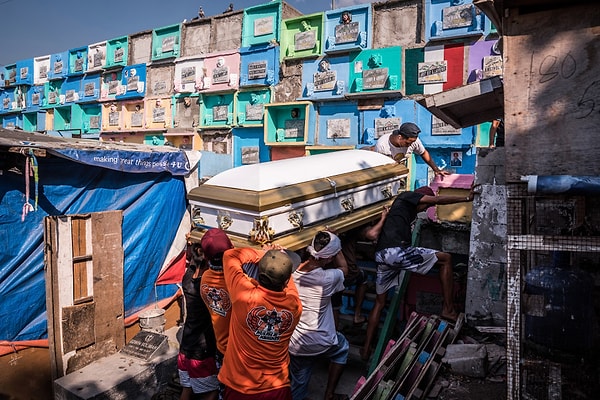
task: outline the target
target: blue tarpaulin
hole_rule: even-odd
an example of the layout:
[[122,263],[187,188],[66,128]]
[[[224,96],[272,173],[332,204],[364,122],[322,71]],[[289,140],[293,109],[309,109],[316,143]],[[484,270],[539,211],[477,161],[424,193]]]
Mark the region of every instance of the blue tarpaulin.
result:
[[[47,328],[43,241],[43,219],[47,216],[82,214],[112,210],[123,210],[124,285],[126,317],[135,313],[156,300],[155,293],[162,299],[173,296],[178,288],[174,285],[157,286],[156,291],[154,285],[186,210],[186,192],[181,166],[151,168],[146,172],[129,168],[118,170],[98,167],[91,161],[82,159],[82,154],[65,151],[65,155],[78,161],[54,157],[38,157],[37,209],[32,209],[23,217],[23,206],[28,202],[33,205],[34,183],[31,177],[30,197],[26,197],[26,188],[23,167],[11,168],[11,162],[2,160],[0,182],[0,340],[17,341],[47,338]],[[156,151],[156,162],[186,160],[184,152],[171,152],[167,155]],[[135,154],[115,152],[118,159],[135,159]],[[109,157],[115,157],[114,151],[103,154]]]
[[147,152],[115,150],[110,151],[104,150],[59,149],[54,151],[65,157],[85,164],[98,166],[115,170],[136,173],[167,171],[174,175],[184,175],[188,173],[190,169],[187,159],[183,152]]

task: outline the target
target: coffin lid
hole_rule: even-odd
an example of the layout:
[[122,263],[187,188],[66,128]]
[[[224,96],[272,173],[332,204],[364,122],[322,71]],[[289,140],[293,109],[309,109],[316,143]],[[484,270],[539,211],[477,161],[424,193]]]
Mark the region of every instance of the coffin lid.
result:
[[330,194],[407,174],[408,169],[387,156],[368,150],[357,150],[353,149],[315,155],[261,163],[229,169],[215,176],[189,192],[188,198],[191,203],[201,203],[236,208],[256,212],[260,212],[285,205]]

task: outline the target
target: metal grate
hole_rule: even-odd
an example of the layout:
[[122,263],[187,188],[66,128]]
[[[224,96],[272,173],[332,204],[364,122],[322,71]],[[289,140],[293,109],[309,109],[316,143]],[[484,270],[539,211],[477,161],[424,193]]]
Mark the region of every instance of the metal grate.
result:
[[[568,336],[544,343],[541,347],[549,351],[542,354],[549,359],[535,362],[522,359],[522,346],[532,335],[530,328],[535,320],[530,317],[546,317],[554,308],[549,303],[553,288],[545,286],[549,280],[559,293],[562,281],[552,282],[547,276],[539,275],[541,292],[527,293],[526,279],[530,278],[544,266],[552,267],[547,271],[556,271],[557,266],[566,266],[576,272],[588,273],[596,277],[600,275],[600,196],[535,195],[527,192],[527,186],[522,184],[507,185],[507,243],[508,251],[507,274],[508,291],[507,296],[507,340],[508,390],[509,398],[548,399],[575,398],[572,393],[567,396],[556,381],[562,381],[562,387],[570,389],[573,377],[564,375],[565,365],[552,363],[548,360],[565,350],[570,354],[577,346],[579,338]],[[548,324],[547,329],[563,329],[572,325],[559,319],[542,321]],[[592,311],[577,320],[579,324],[594,325],[596,312]],[[597,386],[597,371],[593,380],[579,382],[581,387]],[[599,303],[592,286],[589,303]],[[543,339],[544,327],[538,327],[537,337]],[[566,303],[559,306],[579,310],[576,304],[570,305]],[[565,274],[558,277],[567,283],[572,277]],[[584,281],[574,282],[574,293]],[[584,329],[580,329],[583,339],[590,339]],[[592,341],[598,339],[597,330],[593,335]],[[575,303],[582,304],[584,300],[577,298]],[[589,367],[585,362],[579,367]]]

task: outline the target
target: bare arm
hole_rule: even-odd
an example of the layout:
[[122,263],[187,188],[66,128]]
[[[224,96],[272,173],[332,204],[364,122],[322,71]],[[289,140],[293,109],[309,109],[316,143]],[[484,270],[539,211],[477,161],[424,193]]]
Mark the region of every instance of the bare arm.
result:
[[489,147],[495,147],[495,138],[496,132],[500,122],[499,120],[494,120],[490,126],[489,133]]
[[373,241],[377,240],[381,231],[386,218],[390,210],[389,206],[384,206],[381,214],[380,218],[376,224],[369,227],[364,231],[364,237],[366,240]]
[[420,199],[419,204],[434,205],[439,205],[452,204],[464,202],[471,202],[474,198],[474,189],[479,185],[473,185],[468,195],[469,196],[455,195],[451,195],[431,196],[425,195]]
[[339,251],[334,258],[334,265],[343,272],[345,278],[347,276],[349,271],[347,262],[342,252],[343,251]]
[[421,156],[423,160],[434,172],[436,176],[439,175],[443,180],[443,176],[450,175],[450,172],[442,170],[438,167],[432,159],[428,151],[426,149],[425,151]]

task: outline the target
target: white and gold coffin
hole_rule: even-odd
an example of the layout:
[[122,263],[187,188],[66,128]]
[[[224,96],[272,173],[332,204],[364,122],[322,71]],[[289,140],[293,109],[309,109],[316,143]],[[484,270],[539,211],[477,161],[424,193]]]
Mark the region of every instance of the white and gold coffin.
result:
[[228,234],[237,236],[255,244],[261,244],[317,224],[323,224],[360,211],[364,208],[386,201],[405,189],[408,169],[386,156],[369,150],[342,150],[316,155],[241,166],[222,172],[190,191],[188,195],[192,210],[193,224],[195,228],[205,229],[215,227],[225,230]]

